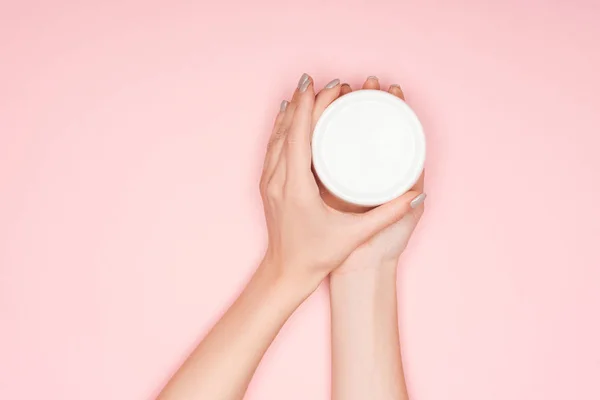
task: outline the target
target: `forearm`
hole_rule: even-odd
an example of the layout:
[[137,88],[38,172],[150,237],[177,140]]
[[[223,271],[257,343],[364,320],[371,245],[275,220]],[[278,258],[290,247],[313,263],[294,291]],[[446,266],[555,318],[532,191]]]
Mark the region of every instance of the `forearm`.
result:
[[269,275],[266,269],[259,269],[240,296],[189,357],[159,396],[157,400],[190,400],[194,399],[211,400],[236,400],[242,398],[252,377],[262,357],[285,322],[309,293],[300,292],[286,281]]
[[403,373],[399,340],[398,327],[396,286],[396,265],[395,263],[371,268],[360,268],[345,274],[332,274],[330,282],[331,298],[332,332],[332,400],[360,400],[364,399],[377,400],[403,400],[408,399]]

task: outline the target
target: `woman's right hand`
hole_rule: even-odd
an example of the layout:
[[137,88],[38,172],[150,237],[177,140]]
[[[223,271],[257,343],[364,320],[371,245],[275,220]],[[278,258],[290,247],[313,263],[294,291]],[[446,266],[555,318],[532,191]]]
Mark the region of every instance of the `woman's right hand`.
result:
[[[338,211],[324,203],[311,169],[311,139],[315,106],[315,96],[312,78],[304,73],[290,103],[283,102],[268,145],[260,186],[267,224],[269,244],[261,269],[268,271],[270,275],[306,285],[307,289],[314,290],[323,278],[342,263],[355,249],[379,232],[399,220],[411,210],[411,202],[419,195],[420,191],[410,191],[395,200],[362,214],[346,213]],[[340,83],[326,89],[331,96],[340,96]]]
[[[395,270],[400,256],[407,246],[410,238],[424,212],[424,172],[411,190],[422,194],[418,200],[413,203],[414,209],[400,220],[380,232],[364,243],[349,256],[341,267],[337,268],[332,274],[339,275],[358,270],[387,268]],[[346,203],[331,194],[325,188],[321,187],[321,195],[325,203],[338,210],[347,212],[362,213],[370,209]],[[324,88],[317,96],[315,110],[313,114],[313,124],[315,124],[327,107],[338,97]],[[377,90],[381,89],[378,78],[370,75],[363,84],[362,89]],[[405,101],[404,94],[400,86],[396,84],[389,86],[388,92],[393,95]],[[351,87],[347,84],[343,84],[340,91],[340,96],[352,92]]]

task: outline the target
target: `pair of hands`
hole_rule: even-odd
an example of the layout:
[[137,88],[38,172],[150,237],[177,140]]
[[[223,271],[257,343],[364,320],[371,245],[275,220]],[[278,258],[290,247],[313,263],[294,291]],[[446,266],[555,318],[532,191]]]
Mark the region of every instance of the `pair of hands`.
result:
[[[345,273],[360,265],[378,265],[387,261],[395,263],[405,247],[424,210],[423,176],[409,192],[390,202],[372,209],[353,207],[343,203],[323,189],[312,172],[311,139],[315,124],[327,106],[340,96],[350,92],[350,86],[337,80],[332,81],[316,95],[312,78],[305,73],[301,78],[290,102],[284,101],[276,118],[266,154],[260,186],[267,223],[269,243],[263,266],[278,277],[305,284],[313,290],[330,273]],[[381,89],[377,78],[369,76],[362,89]],[[399,86],[392,85],[388,92],[403,99],[403,93]]]
[[[267,151],[260,185],[268,228],[269,244],[264,260],[241,294],[191,354],[159,395],[159,400],[176,400],[196,398],[237,400],[242,398],[261,359],[288,318],[325,277],[331,274],[332,334],[332,399],[393,398],[406,399],[398,336],[395,281],[387,271],[395,271],[397,260],[423,211],[423,180],[403,196],[373,209],[363,209],[343,203],[323,189],[312,173],[311,138],[315,123],[328,105],[338,97],[352,90],[335,79],[315,96],[313,81],[308,75],[303,75],[290,102],[283,102],[275,123]],[[370,78],[364,85],[364,89],[379,89],[378,80]],[[364,274],[348,272],[370,266],[374,268]],[[402,98],[400,87],[392,86],[390,92]],[[334,276],[345,271],[348,279]]]

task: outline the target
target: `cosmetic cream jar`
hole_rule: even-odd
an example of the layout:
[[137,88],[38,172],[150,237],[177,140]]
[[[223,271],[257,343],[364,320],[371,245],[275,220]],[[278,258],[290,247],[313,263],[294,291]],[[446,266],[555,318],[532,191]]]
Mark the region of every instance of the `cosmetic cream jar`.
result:
[[378,90],[360,90],[345,95],[334,101],[324,112],[315,127],[312,140],[312,152],[314,169],[323,186],[332,194],[345,202],[355,205],[371,207],[383,204],[400,196],[412,188],[423,171],[426,147],[422,126],[416,115],[404,101],[394,95]]

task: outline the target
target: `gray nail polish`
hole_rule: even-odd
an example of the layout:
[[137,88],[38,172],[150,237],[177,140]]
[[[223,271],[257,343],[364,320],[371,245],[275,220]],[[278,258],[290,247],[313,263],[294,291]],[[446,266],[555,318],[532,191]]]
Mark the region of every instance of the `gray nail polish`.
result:
[[368,75],[367,80],[373,79],[374,80],[378,80],[378,77],[376,76],[369,76]]
[[280,112],[284,112],[286,109],[289,103],[288,101],[284,100],[283,100],[280,105]]
[[334,79],[325,86],[326,89],[330,89],[335,87],[340,84],[340,80],[338,79]]
[[421,193],[421,194],[414,198],[410,203],[411,208],[416,208],[422,204],[425,200],[426,199],[426,195],[425,193]]
[[311,82],[311,80],[312,79],[308,78],[300,85],[299,90],[299,92],[302,93],[306,91]]
[[304,73],[299,80],[298,85],[298,89],[301,89],[305,82],[309,80],[309,78],[308,74]]

